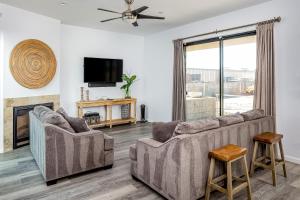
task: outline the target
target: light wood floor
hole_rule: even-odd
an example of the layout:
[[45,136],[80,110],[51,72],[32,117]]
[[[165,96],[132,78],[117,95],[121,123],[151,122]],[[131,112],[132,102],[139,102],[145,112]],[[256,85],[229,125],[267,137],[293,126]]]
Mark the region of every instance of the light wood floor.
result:
[[[0,154],[0,200],[27,199],[34,199],[61,200],[70,199],[75,200],[79,199],[100,200],[132,200],[136,199],[143,200],[154,200],[163,198],[143,184],[132,179],[130,172],[130,162],[128,154],[128,147],[132,144],[139,138],[150,137],[151,133],[151,128],[150,124],[140,124],[136,125],[132,125],[116,127],[112,129],[102,130],[115,138],[115,162],[112,169],[92,172],[74,176],[61,180],[55,185],[47,187],[33,159],[28,146],[5,154]],[[271,184],[271,173],[267,171],[257,171],[252,179],[253,197],[258,200],[281,199],[286,199],[295,200],[300,199],[300,166],[288,162],[288,179],[284,179],[282,176],[278,175],[278,185],[275,189]],[[225,199],[221,193],[214,192],[211,199]],[[235,196],[235,199],[245,199],[246,192],[241,192]],[[282,170],[278,170],[280,175]]]

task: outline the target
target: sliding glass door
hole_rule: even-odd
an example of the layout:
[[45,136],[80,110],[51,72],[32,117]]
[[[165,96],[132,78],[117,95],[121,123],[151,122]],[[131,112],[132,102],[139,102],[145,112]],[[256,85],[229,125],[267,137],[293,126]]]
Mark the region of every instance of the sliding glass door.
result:
[[199,43],[199,44],[187,46],[186,49],[186,88],[187,92],[186,101],[186,114],[188,120],[192,120],[210,117],[214,117],[219,114],[220,104],[220,59],[219,61],[220,50],[219,41],[213,41],[211,42]]
[[187,120],[193,120],[229,114],[246,111],[252,109],[253,105],[254,86],[256,62],[256,39],[255,32],[243,34],[190,43],[186,45],[186,87],[187,91],[186,104],[186,110]]
[[256,36],[249,36],[247,37],[242,37],[231,39],[224,40],[223,44],[224,60],[223,66],[224,68],[224,115],[237,113],[238,112],[244,112],[253,109],[254,85],[255,80],[256,58]]

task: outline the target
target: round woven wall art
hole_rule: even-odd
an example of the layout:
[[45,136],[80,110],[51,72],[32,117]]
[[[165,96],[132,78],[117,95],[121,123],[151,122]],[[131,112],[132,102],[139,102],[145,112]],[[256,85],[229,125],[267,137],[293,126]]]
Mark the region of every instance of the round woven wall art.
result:
[[13,76],[16,81],[21,85],[27,88],[33,89],[45,87],[53,78],[55,74],[57,65],[56,59],[54,53],[48,45],[41,41],[33,39],[28,39],[30,40],[25,40],[16,45],[11,54],[10,61],[10,69]]

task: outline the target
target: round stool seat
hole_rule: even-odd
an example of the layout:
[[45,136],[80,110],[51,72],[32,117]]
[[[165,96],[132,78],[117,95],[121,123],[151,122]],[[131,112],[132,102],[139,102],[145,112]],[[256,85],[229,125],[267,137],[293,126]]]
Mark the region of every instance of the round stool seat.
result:
[[227,162],[230,161],[234,160],[247,154],[247,149],[236,145],[230,144],[223,147],[216,149],[212,150],[209,155],[214,158],[219,160]]
[[270,132],[266,132],[264,133],[263,133],[254,137],[254,141],[258,141],[263,143],[272,144],[279,142],[283,137],[283,135]]

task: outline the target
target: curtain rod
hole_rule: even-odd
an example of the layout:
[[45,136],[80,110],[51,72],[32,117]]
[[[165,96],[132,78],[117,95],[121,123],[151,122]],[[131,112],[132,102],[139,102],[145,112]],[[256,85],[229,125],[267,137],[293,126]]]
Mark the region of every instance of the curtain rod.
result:
[[281,17],[279,16],[280,17],[275,17],[272,19],[263,21],[250,24],[240,26],[224,29],[212,31],[207,33],[201,34],[196,35],[183,38],[177,39],[180,40],[186,40],[190,39],[204,36],[213,34],[217,34],[223,32],[225,32],[238,29],[249,27],[257,25],[261,23],[274,22],[279,22],[281,21]]

